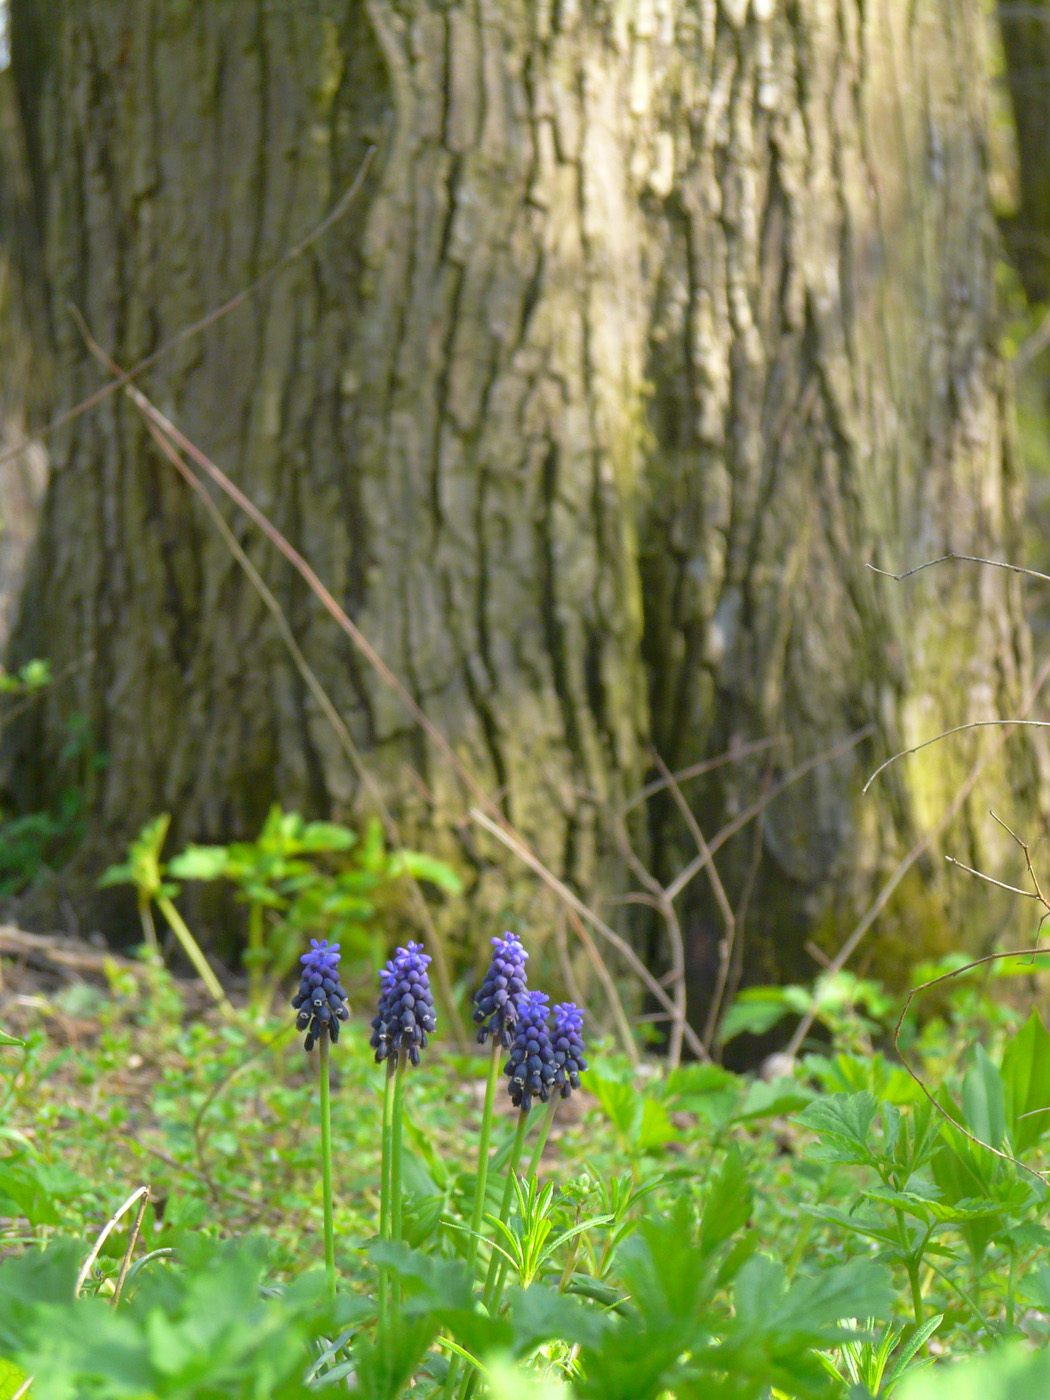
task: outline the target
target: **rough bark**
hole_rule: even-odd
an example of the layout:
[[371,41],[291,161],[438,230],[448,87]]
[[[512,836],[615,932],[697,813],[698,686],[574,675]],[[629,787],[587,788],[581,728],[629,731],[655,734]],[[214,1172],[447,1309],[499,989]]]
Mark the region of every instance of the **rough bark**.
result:
[[[767,811],[749,923],[749,976],[784,968],[816,927],[839,925],[914,837],[940,818],[978,742],[927,751],[859,801],[858,781],[883,754],[954,723],[1014,709],[1028,669],[1016,581],[1004,572],[946,569],[899,588],[871,574],[947,552],[1016,553],[1017,490],[993,322],[994,235],[985,182],[981,6],[950,0],[750,0],[473,0],[199,6],[149,0],[12,0],[15,26],[40,41],[20,63],[59,373],[52,409],[66,408],[101,382],[62,306],[72,299],[119,362],[129,365],[267,268],[333,206],[373,141],[380,149],[355,212],[248,304],[150,370],[143,387],[287,533],[550,866],[589,895],[625,884],[607,816],[644,778],[652,744],[673,767],[773,733],[778,773],[867,725],[872,735],[848,757],[818,768]],[[109,764],[98,774],[90,851],[110,850],[152,812],[172,810],[177,837],[251,833],[273,797],[315,811],[352,812],[361,795],[352,771],[291,666],[259,601],[124,401],[113,399],[53,439],[53,476],[15,652],[86,664],[9,746],[9,784],[25,808],[44,803],[68,713],[85,712]],[[303,647],[415,836],[449,852],[464,835],[464,793],[403,711],[268,548],[237,523],[248,549],[284,602]],[[709,839],[770,774],[755,760],[691,790]],[[524,884],[466,838],[459,855],[478,869],[478,918],[525,901]],[[652,809],[647,856],[666,879],[689,852],[669,806]],[[699,891],[687,919],[692,968],[702,974],[713,948],[712,915]],[[990,860],[986,792],[957,829],[967,857]],[[742,838],[723,857],[732,899],[746,882],[754,844]],[[995,793],[1031,781],[1024,757]]]
[[1018,208],[1004,223],[1004,237],[1030,303],[1050,301],[1050,162],[1046,161],[1050,144],[1050,5],[1044,0],[998,0],[997,9],[1009,95],[1017,132],[1018,178]]
[[[26,253],[33,241],[33,215],[11,73],[0,70],[0,457],[12,452],[25,438],[25,409],[43,375],[42,356],[34,354],[33,338],[28,323],[39,316],[41,287]],[[23,576],[27,551],[35,532],[47,471],[46,456],[38,443],[0,462],[0,653],[6,643]]]

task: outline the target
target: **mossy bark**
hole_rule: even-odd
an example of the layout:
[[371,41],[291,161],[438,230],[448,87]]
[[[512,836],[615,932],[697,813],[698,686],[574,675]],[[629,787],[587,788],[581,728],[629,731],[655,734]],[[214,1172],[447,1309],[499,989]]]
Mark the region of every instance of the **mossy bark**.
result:
[[[1016,555],[1018,496],[994,334],[995,237],[986,192],[981,6],[948,1],[616,0],[600,5],[508,0],[201,6],[158,0],[11,0],[14,23],[40,41],[19,60],[59,375],[51,410],[69,407],[101,381],[63,307],[73,300],[114,358],[127,366],[256,277],[318,222],[351,182],[371,142],[379,148],[354,211],[247,304],[152,368],[142,385],[288,535],[544,859],[590,897],[625,885],[608,816],[644,780],[652,744],[672,767],[772,734],[777,773],[862,729],[866,741],[790,789],[763,817],[749,924],[750,974],[782,971],[832,907],[844,918],[953,792],[963,747],[895,771],[862,803],[857,782],[884,753],[952,723],[1015,708],[1029,665],[1016,581],[1005,573],[949,568],[900,587],[872,575],[948,551]],[[287,658],[262,606],[125,401],[114,398],[52,439],[53,478],[14,650],[83,666],[8,743],[8,783],[24,809],[46,802],[66,718],[84,712],[107,759],[91,795],[91,851],[108,853],[154,811],[170,809],[176,838],[252,833],[271,800],[347,815],[362,799],[353,771]],[[478,920],[506,913],[508,866],[468,832],[461,784],[274,553],[236,524],[411,835],[475,868]],[[695,795],[708,838],[770,779],[768,758],[729,766]],[[688,852],[670,805],[654,806],[645,857],[668,879]],[[702,983],[719,935],[697,885],[687,924],[690,966]],[[745,885],[754,849],[746,834],[724,857],[731,898]],[[987,848],[976,805],[963,825],[969,855]]]

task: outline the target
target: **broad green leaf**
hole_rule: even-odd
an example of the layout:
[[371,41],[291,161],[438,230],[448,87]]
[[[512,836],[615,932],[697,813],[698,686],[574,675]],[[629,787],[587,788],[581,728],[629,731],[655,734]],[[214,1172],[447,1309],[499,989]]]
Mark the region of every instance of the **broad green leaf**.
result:
[[9,1400],[24,1387],[27,1376],[25,1372],[12,1362],[0,1357],[0,1400]]
[[61,1216],[52,1197],[36,1172],[29,1166],[19,1163],[0,1163],[0,1214],[13,1214],[23,1216],[32,1225],[60,1225]]
[[1000,1148],[1005,1133],[1006,1117],[1003,1081],[997,1068],[988,1057],[982,1046],[978,1045],[976,1051],[976,1062],[967,1072],[963,1081],[963,1115],[966,1126],[983,1143],[995,1148]]
[[780,1078],[770,1082],[755,1080],[749,1086],[743,1102],[733,1114],[733,1122],[742,1123],[773,1117],[785,1116],[806,1107],[813,1099],[813,1091],[790,1078]]
[[189,880],[210,881],[227,874],[229,867],[229,852],[225,846],[198,846],[192,845],[169,862],[168,870],[176,878]]
[[724,1044],[743,1032],[761,1036],[779,1023],[791,1010],[785,999],[783,988],[771,986],[750,987],[739,993],[723,1019],[720,1030],[720,1039]]
[[1001,1072],[1005,1098],[1006,1121],[1014,1151],[1020,1155],[1035,1145],[1050,1129],[1050,1036],[1037,1012],[1033,1010],[1025,1024],[1007,1045],[1002,1058]]
[[1045,1400],[1050,1393],[1050,1352],[1009,1345],[993,1352],[949,1364],[941,1364],[905,1379],[901,1387],[894,1392],[895,1400]]
[[451,866],[441,860],[413,850],[399,850],[391,855],[386,872],[389,878],[397,878],[406,874],[417,880],[432,884],[451,896],[457,896],[463,893],[463,883]]
[[634,1084],[604,1077],[592,1069],[587,1078],[588,1088],[597,1097],[602,1108],[619,1134],[627,1141],[631,1142],[641,1118],[641,1094]]

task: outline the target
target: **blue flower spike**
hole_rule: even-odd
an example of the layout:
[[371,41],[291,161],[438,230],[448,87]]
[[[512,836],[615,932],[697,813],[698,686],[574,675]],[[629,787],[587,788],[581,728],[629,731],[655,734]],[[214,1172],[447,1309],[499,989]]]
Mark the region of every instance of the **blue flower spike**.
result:
[[568,1098],[573,1090],[580,1089],[579,1075],[587,1069],[584,1043],[582,1036],[583,1013],[573,1002],[556,1004],[553,1009],[553,1025],[551,1040],[557,1072],[555,1083],[560,1087],[561,1098]]
[[509,1091],[512,1102],[524,1114],[528,1114],[534,1098],[546,1104],[557,1081],[558,1067],[547,1026],[549,1014],[548,995],[532,990],[517,1003],[518,1019],[509,1059],[504,1071],[509,1078]]
[[483,1045],[490,1034],[506,1049],[510,1047],[517,1018],[517,1003],[526,991],[525,961],[529,957],[517,935],[509,932],[500,937],[492,936],[493,950],[488,970],[481,986],[475,995],[473,1021],[478,1024],[477,1041]]
[[338,944],[328,944],[327,940],[311,939],[311,950],[299,958],[302,964],[299,990],[290,1003],[298,1012],[296,1023],[297,1030],[306,1032],[304,1047],[309,1052],[326,1034],[333,1045],[338,1041],[340,1023],[348,1019],[347,995],[340,982],[338,968],[340,953]]
[[404,948],[398,948],[380,974],[380,995],[378,1011],[372,1022],[373,1031],[370,1041],[377,1063],[405,1049],[409,1061],[416,1067],[419,1063],[419,1053],[436,1027],[436,1015],[427,970],[431,957],[423,951],[423,944],[411,942]]

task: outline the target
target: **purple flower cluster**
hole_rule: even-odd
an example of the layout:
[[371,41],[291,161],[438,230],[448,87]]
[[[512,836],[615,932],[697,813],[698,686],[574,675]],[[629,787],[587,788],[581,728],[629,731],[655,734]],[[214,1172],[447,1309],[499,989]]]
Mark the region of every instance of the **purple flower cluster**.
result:
[[509,1090],[512,1103],[524,1113],[528,1113],[534,1097],[546,1104],[557,1077],[558,1069],[547,1026],[549,1011],[547,994],[532,990],[522,998],[518,1005],[518,1019],[508,1062],[503,1071],[509,1078]]
[[428,1035],[435,1031],[436,1015],[427,970],[431,957],[424,952],[421,944],[410,942],[406,948],[399,948],[380,973],[380,996],[377,1014],[372,1021],[372,1034],[370,1041],[377,1063],[404,1050],[413,1065],[418,1066],[420,1049],[426,1046]]
[[556,1083],[560,1086],[561,1097],[568,1098],[573,1090],[579,1088],[579,1074],[586,1070],[585,1049],[582,1034],[583,1013],[572,1002],[555,1005],[553,1011],[554,1022],[551,1040],[557,1071]]
[[488,970],[481,986],[475,995],[473,1019],[478,1025],[477,1042],[483,1044],[490,1033],[505,1048],[509,1048],[517,1015],[517,1003],[526,990],[525,962],[528,955],[517,935],[507,932],[502,937],[492,936],[493,952]]
[[327,1034],[332,1044],[338,1040],[339,1024],[349,1018],[345,992],[340,983],[338,969],[340,954],[338,944],[329,945],[326,940],[311,939],[311,951],[301,956],[302,969],[299,989],[291,1004],[297,1011],[296,1027],[298,1031],[306,1031],[304,1044],[307,1052]]

